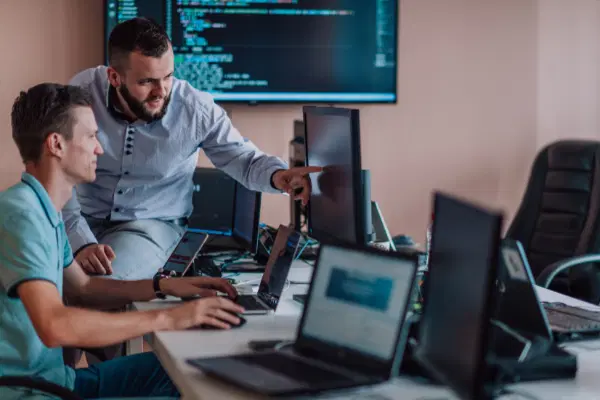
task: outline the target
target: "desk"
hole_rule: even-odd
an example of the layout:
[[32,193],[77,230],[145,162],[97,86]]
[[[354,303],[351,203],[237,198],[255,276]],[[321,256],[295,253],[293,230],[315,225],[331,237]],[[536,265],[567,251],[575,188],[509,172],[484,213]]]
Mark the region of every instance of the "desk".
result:
[[[181,392],[184,400],[201,399],[254,399],[259,397],[228,384],[206,377],[198,370],[184,362],[188,358],[223,355],[248,352],[247,341],[255,339],[294,339],[302,306],[291,299],[293,294],[306,292],[308,285],[292,285],[284,292],[276,314],[266,316],[247,316],[247,322],[244,327],[225,331],[202,331],[158,332],[148,337],[154,350],[167,372]],[[578,356],[578,374],[575,380],[533,382],[511,385],[510,389],[522,391],[541,399],[600,399],[600,339],[570,344],[566,348]],[[352,396],[346,391],[319,396],[323,398],[358,399],[377,393],[380,399],[416,399],[429,400],[456,399],[447,389],[423,384],[408,378],[398,377],[383,385],[358,391],[354,390]],[[544,301],[559,301],[573,305],[584,306],[594,309],[594,306],[542,288],[538,288],[539,297]],[[308,281],[313,268],[301,262],[295,262],[289,274],[290,281]],[[151,302],[133,304],[137,310],[146,310],[173,306],[173,302],[156,300]],[[241,274],[240,279],[253,279],[261,274]],[[503,396],[503,399],[523,399],[523,396]]]

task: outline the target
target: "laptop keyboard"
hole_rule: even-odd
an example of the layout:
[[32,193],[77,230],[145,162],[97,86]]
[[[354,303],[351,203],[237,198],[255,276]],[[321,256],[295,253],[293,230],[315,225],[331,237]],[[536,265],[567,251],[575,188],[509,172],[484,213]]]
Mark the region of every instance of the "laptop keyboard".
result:
[[600,322],[600,312],[596,311],[593,311],[577,307],[570,306],[562,303],[549,303],[545,302],[543,306],[547,309],[550,308],[564,313],[569,314],[590,320]]
[[345,376],[302,361],[286,355],[282,353],[276,353],[272,354],[262,354],[255,356],[251,355],[238,357],[239,360],[256,365],[299,381],[314,385],[339,381],[347,381],[349,378]]
[[550,323],[552,325],[558,326],[565,329],[582,332],[587,331],[600,331],[600,322],[594,321],[556,310],[556,309],[546,307],[545,309]]
[[245,308],[247,310],[268,310],[268,308],[260,302],[258,300],[255,296],[251,296],[241,295],[236,298],[236,303],[241,306]]

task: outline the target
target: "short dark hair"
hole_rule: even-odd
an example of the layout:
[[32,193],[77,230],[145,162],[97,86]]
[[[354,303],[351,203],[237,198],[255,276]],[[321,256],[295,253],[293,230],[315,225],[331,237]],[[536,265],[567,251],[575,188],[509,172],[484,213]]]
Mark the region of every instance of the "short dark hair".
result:
[[170,40],[164,28],[154,20],[147,18],[139,17],[130,19],[116,25],[111,32],[108,41],[108,56],[109,64],[114,68],[119,69],[123,68],[130,53],[136,51],[141,52],[144,56],[155,57],[160,57],[167,51],[170,45]]
[[23,162],[36,162],[40,160],[44,143],[49,134],[56,132],[60,134],[68,140],[72,138],[72,131],[73,121],[71,111],[75,106],[92,106],[92,96],[88,91],[80,87],[50,83],[43,83],[32,87],[26,91],[22,91],[14,102],[11,114],[12,136],[18,148]]

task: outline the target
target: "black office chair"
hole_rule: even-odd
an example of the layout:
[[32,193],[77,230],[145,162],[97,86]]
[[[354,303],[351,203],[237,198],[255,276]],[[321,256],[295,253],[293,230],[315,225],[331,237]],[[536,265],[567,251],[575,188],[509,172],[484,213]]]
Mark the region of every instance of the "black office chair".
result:
[[505,236],[519,241],[523,244],[537,284],[580,299],[596,304],[600,303],[600,265],[595,263],[600,261],[600,142],[581,140],[561,140],[548,145],[539,152],[533,164],[528,184],[519,209]]
[[15,387],[15,388],[19,387],[23,388],[30,389],[52,395],[62,400],[84,400],[81,397],[72,391],[66,388],[47,381],[19,376],[4,376],[0,378],[0,386]]

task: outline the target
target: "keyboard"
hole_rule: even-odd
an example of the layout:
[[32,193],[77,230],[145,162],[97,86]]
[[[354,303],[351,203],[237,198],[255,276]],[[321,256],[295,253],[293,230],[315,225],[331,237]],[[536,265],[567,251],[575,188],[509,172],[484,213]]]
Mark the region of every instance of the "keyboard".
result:
[[239,360],[247,363],[256,365],[293,379],[311,384],[312,385],[317,385],[341,381],[347,381],[348,377],[326,369],[318,367],[314,365],[281,353],[275,353],[271,354],[265,354],[251,355],[235,357]]
[[600,312],[588,310],[583,308],[570,306],[562,303],[551,303],[545,302],[544,305],[545,309],[551,309],[583,318],[594,321],[600,322]]
[[546,308],[546,312],[550,324],[556,326],[572,331],[583,332],[596,331],[600,331],[600,322],[587,319],[574,315],[562,312],[552,308]]
[[238,295],[235,302],[242,307],[247,310],[269,310],[269,308],[264,305],[254,296],[250,295],[251,296],[245,295]]

